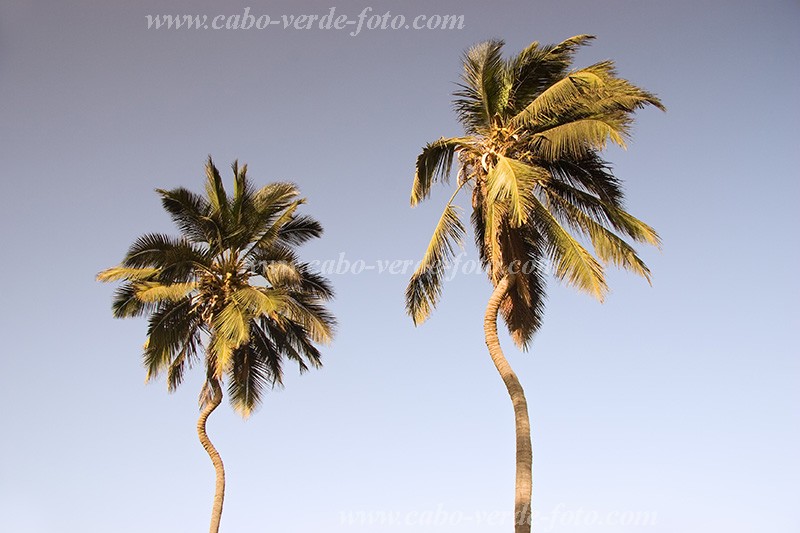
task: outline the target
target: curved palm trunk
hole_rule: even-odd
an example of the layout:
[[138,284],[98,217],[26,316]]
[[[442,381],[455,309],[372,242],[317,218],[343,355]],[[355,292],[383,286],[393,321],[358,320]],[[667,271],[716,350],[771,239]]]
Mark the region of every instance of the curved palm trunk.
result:
[[222,398],[222,392],[219,383],[215,380],[211,380],[210,385],[213,392],[213,396],[203,409],[197,423],[197,432],[201,443],[211,459],[215,469],[216,475],[216,482],[215,493],[212,510],[210,529],[210,533],[218,533],[223,506],[225,483],[225,477],[224,466],[220,456],[216,449],[211,442],[206,432],[206,421],[210,414],[220,405]]
[[516,375],[511,368],[501,349],[497,333],[497,316],[500,305],[514,281],[505,276],[497,285],[489,299],[484,320],[485,341],[491,357],[507,389],[512,401],[515,417],[516,443],[516,474],[515,497],[515,533],[529,533],[531,529],[532,456],[532,450],[530,432],[530,424],[526,400],[523,389]]

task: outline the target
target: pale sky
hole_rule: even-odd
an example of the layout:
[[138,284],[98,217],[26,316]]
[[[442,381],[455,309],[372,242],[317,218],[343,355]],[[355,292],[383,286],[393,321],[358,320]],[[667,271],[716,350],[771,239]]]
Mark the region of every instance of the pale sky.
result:
[[[576,57],[578,66],[613,58],[621,75],[661,96],[669,112],[639,112],[632,144],[606,153],[626,185],[628,209],[661,232],[664,250],[641,249],[653,273],[653,286],[627,273],[611,272],[612,292],[604,305],[552,281],[544,326],[525,355],[500,338],[528,396],[533,426],[535,531],[694,533],[796,532],[800,530],[800,364],[796,338],[800,325],[798,177],[800,6],[796,1],[709,1],[353,2],[120,2],[3,0],[0,4],[0,155],[3,164],[2,271],[0,409],[0,530],[12,533],[196,532],[207,529],[215,473],[195,434],[200,372],[170,396],[163,381],[145,385],[140,355],[146,323],[110,317],[112,287],[94,282],[95,273],[118,262],[133,239],[145,232],[176,233],[152,190],[181,186],[200,191],[208,153],[224,169],[237,157],[257,183],[294,180],[308,199],[305,212],[322,221],[325,237],[301,249],[304,260],[384,261],[420,259],[449,190],[441,187],[427,204],[412,210],[407,206],[415,157],[426,142],[461,132],[450,104],[464,49],[484,39],[503,38],[511,54],[535,40],[549,44],[583,32],[599,37]],[[460,274],[446,285],[442,302],[429,322],[416,329],[404,313],[403,292],[408,276],[369,271],[331,276],[340,328],[334,344],[324,350],[324,368],[301,376],[287,366],[286,388],[267,395],[263,407],[245,423],[225,403],[209,420],[209,433],[226,463],[228,484],[221,531],[297,533],[396,531],[505,532],[512,523],[485,517],[510,511],[513,499],[514,448],[512,407],[483,345],[482,318],[490,286],[484,275]],[[147,14],[238,14],[248,5],[256,15],[325,14],[332,8],[354,20],[366,6],[378,14],[463,14],[463,30],[286,30],[147,30]],[[617,513],[649,513],[654,523],[636,528],[578,521],[579,512],[605,519]],[[347,523],[361,511],[395,517],[392,524]],[[451,523],[427,525],[419,521],[438,512]],[[463,260],[476,258],[470,241]]]

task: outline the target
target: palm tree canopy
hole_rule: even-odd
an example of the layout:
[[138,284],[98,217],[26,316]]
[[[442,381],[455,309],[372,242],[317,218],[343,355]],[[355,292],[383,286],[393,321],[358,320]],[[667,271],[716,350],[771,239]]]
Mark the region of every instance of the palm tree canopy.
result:
[[247,166],[233,163],[234,185],[232,194],[226,193],[221,176],[210,157],[206,165],[205,196],[184,189],[158,190],[163,206],[180,230],[179,238],[160,234],[145,234],[133,243],[120,265],[98,273],[98,281],[122,281],[113,298],[114,317],[148,316],[148,328],[143,357],[148,381],[165,371],[170,392],[180,385],[186,369],[199,360],[199,351],[203,351],[207,381],[200,398],[201,406],[210,400],[212,383],[226,382],[232,406],[245,417],[259,404],[266,389],[282,384],[284,358],[294,361],[301,371],[320,366],[320,353],[316,345],[330,342],[336,321],[323,304],[334,296],[328,280],[299,260],[293,248],[322,234],[322,227],[314,218],[296,212],[305,201],[292,183],[273,183],[256,191],[247,175]]
[[418,157],[411,196],[412,206],[427,198],[435,181],[447,182],[455,161],[458,168],[457,189],[447,204],[428,247],[406,290],[406,309],[417,325],[427,318],[441,296],[443,273],[466,232],[453,203],[460,189],[472,189],[471,220],[480,259],[494,285],[509,273],[514,282],[500,310],[516,344],[525,349],[542,320],[546,268],[549,264],[556,277],[602,301],[608,289],[603,268],[608,262],[650,279],[650,271],[625,238],[657,246],[661,243],[656,231],[624,210],[621,184],[600,154],[609,140],[623,148],[629,136],[634,112],[649,105],[665,110],[658,97],[617,76],[612,61],[603,61],[578,70],[571,67],[576,51],[594,37],[580,34],[554,46],[533,43],[513,58],[502,58],[503,41],[488,41],[470,48],[463,57],[463,74],[453,105],[465,132],[463,137],[441,138],[426,145]]

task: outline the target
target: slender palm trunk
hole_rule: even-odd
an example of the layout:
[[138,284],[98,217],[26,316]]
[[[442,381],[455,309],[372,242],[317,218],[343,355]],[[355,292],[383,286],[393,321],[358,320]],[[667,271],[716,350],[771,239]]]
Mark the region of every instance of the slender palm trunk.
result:
[[219,454],[206,433],[206,421],[210,414],[220,405],[222,398],[222,392],[219,383],[215,380],[210,380],[210,385],[213,392],[212,398],[203,409],[197,423],[197,432],[201,443],[211,459],[215,469],[216,475],[216,482],[210,527],[210,533],[218,533],[223,506],[225,483],[225,475],[223,463]]
[[516,375],[511,368],[501,349],[497,333],[497,317],[499,308],[513,282],[506,275],[496,286],[488,302],[484,322],[485,341],[491,358],[497,369],[508,391],[514,408],[516,437],[516,473],[515,496],[515,533],[529,533],[531,529],[532,458],[531,434],[527,404],[523,389]]

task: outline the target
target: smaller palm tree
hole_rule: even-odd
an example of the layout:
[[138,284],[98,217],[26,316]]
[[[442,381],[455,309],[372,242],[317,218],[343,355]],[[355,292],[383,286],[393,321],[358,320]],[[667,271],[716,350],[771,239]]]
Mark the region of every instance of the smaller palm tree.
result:
[[216,470],[216,486],[210,529],[211,533],[218,532],[224,499],[225,475],[222,459],[206,434],[206,419],[221,404],[225,383],[232,407],[245,418],[259,405],[266,390],[282,383],[284,358],[296,362],[301,372],[320,365],[320,353],[316,345],[330,342],[335,320],[323,305],[334,296],[328,280],[300,261],[292,248],[322,234],[322,226],[312,218],[296,213],[304,202],[294,184],[277,182],[255,191],[247,176],[247,166],[233,162],[234,188],[232,196],[226,193],[219,173],[210,156],[206,165],[206,197],[181,188],[157,191],[182,236],[175,238],[160,234],[146,234],[134,242],[120,265],[97,274],[99,282],[123,281],[113,299],[113,315],[118,318],[148,316],[148,328],[143,357],[148,381],[165,372],[169,392],[181,384],[186,370],[202,358],[206,377],[199,399],[201,413],[197,423],[198,435]]

